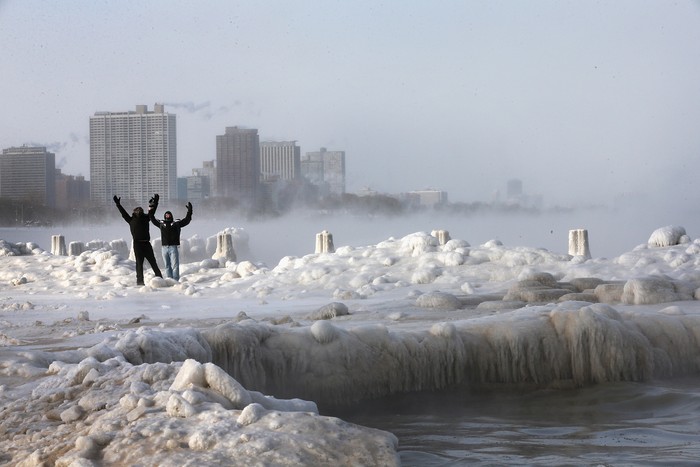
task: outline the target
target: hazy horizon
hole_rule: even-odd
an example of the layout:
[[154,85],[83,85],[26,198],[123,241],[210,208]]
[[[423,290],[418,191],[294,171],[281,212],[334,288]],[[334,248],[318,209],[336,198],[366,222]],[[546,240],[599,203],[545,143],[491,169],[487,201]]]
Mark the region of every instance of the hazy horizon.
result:
[[38,0],[1,0],[0,29],[3,33],[0,61],[3,76],[0,148],[38,144],[55,151],[57,164],[65,173],[89,177],[89,117],[98,111],[128,111],[140,104],[164,103],[166,111],[177,115],[178,176],[188,175],[204,161],[215,159],[215,138],[231,125],[258,129],[261,140],[296,140],[304,152],[326,149],[346,151],[348,193],[367,187],[388,194],[431,188],[448,192],[451,201],[487,201],[512,178],[521,179],[525,193],[542,197],[545,203],[609,203],[616,198],[646,196],[669,202],[692,202],[700,196],[694,173],[700,140],[695,123],[700,120],[700,65],[695,47],[700,41],[700,2],[687,0],[673,3],[644,0],[597,2],[558,2],[446,1],[438,7],[427,2],[247,2],[172,3],[161,0],[144,2],[55,3]]
[[[672,225],[683,226],[691,239],[700,238],[700,218],[697,214],[698,209],[691,205],[670,207],[667,211],[638,205],[618,208],[573,209],[568,211],[517,211],[513,212],[483,211],[462,215],[447,211],[422,211],[390,216],[353,213],[329,213],[324,216],[313,210],[296,210],[279,217],[263,219],[248,219],[236,212],[222,211],[215,214],[199,212],[195,203],[193,220],[181,233],[181,239],[189,239],[196,235],[204,240],[228,228],[243,229],[248,236],[251,257],[239,256],[239,260],[254,260],[272,268],[285,256],[300,257],[314,253],[316,234],[326,230],[332,233],[336,249],[343,246],[360,247],[377,244],[392,237],[399,238],[417,232],[430,232],[434,230],[447,230],[452,238],[468,241],[473,248],[492,240],[498,240],[508,247],[526,247],[543,248],[558,254],[568,254],[568,231],[575,229],[587,229],[593,258],[614,258],[646,242],[656,228]],[[64,235],[67,246],[71,241],[112,240],[123,239],[129,242],[131,238],[128,226],[114,207],[114,216],[101,223],[72,223],[42,227],[0,227],[0,239],[11,242],[35,242],[44,250],[51,251],[51,235]],[[158,230],[151,228],[151,240],[159,238]]]

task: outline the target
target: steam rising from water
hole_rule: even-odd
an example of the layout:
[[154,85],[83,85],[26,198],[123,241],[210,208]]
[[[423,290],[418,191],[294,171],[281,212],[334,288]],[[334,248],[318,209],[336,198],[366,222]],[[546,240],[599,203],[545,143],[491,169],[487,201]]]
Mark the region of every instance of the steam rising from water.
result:
[[[517,211],[508,213],[482,212],[467,214],[434,211],[390,217],[350,214],[324,214],[306,211],[266,220],[248,220],[232,213],[218,215],[214,218],[198,213],[196,205],[192,223],[183,229],[181,238],[186,239],[196,235],[202,238],[208,238],[229,227],[241,228],[248,232],[252,258],[245,258],[273,267],[285,256],[303,256],[314,252],[316,234],[324,230],[333,234],[335,247],[350,246],[357,247],[376,244],[390,237],[399,238],[417,231],[447,230],[452,238],[464,240],[473,245],[479,245],[495,238],[505,245],[544,248],[555,253],[568,254],[568,230],[583,228],[587,229],[592,257],[613,258],[647,241],[654,230],[665,225],[681,225],[692,239],[700,236],[700,217],[694,207],[665,206],[657,209],[651,206],[630,206],[614,208],[595,208],[534,213]],[[114,221],[106,225],[73,225],[38,228],[0,228],[0,238],[13,242],[32,241],[47,249],[51,246],[51,235],[64,235],[66,242],[77,241],[131,239],[128,227],[119,217],[115,210]],[[152,239],[157,238],[158,232],[151,228]]]

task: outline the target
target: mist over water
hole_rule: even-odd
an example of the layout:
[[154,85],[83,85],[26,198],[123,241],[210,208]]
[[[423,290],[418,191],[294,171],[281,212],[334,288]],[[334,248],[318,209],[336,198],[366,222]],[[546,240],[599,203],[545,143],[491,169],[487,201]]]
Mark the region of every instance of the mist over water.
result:
[[[316,234],[325,230],[333,234],[335,248],[346,246],[359,247],[376,244],[391,237],[398,238],[420,231],[447,230],[452,238],[464,240],[475,246],[495,239],[510,247],[522,246],[546,249],[555,253],[568,254],[568,232],[573,229],[588,229],[591,255],[595,258],[612,258],[646,243],[654,229],[668,225],[684,226],[691,239],[700,237],[700,215],[694,206],[679,207],[670,204],[662,207],[638,206],[585,208],[568,210],[518,211],[508,212],[482,211],[466,214],[438,211],[429,211],[396,216],[380,216],[299,211],[281,217],[262,220],[250,220],[233,213],[221,213],[214,217],[198,213],[196,207],[192,223],[183,229],[180,237],[187,239],[195,235],[206,239],[225,229],[233,227],[244,230],[248,233],[251,258],[240,258],[262,263],[272,268],[285,256],[302,256],[314,253]],[[98,225],[71,225],[44,227],[0,228],[0,239],[12,242],[35,242],[43,249],[50,250],[52,235],[65,235],[66,244],[72,241],[113,240],[122,238],[130,242],[129,228],[115,210],[114,222]],[[152,239],[158,238],[158,230],[151,228]]]

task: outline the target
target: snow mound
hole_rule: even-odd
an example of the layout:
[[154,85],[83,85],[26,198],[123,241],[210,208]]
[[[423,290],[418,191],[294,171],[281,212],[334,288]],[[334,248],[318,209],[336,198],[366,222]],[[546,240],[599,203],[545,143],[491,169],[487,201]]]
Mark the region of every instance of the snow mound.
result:
[[348,306],[340,302],[333,302],[325,305],[309,315],[308,315],[307,319],[312,320],[325,320],[334,318],[340,316],[344,316],[349,314]]
[[685,227],[670,225],[656,229],[651,235],[648,241],[648,244],[653,247],[666,247],[681,244],[689,243],[690,239],[686,234]]
[[685,287],[683,283],[659,277],[642,278],[632,279],[626,282],[620,299],[622,303],[639,305],[646,304],[654,304],[684,300],[693,300],[694,289],[689,285]]
[[[183,363],[131,365],[118,357],[101,363],[91,360],[77,364],[64,364],[61,372],[46,377],[31,394],[4,405],[0,429],[0,450],[3,461],[13,465],[303,465],[324,465],[331,459],[338,465],[377,465],[398,466],[397,438],[390,433],[351,424],[332,417],[320,416],[316,410],[300,412],[269,408],[264,405],[266,397],[249,393],[218,367],[189,360]],[[313,403],[304,405],[278,400],[273,405],[291,408],[314,408]],[[237,398],[237,406],[252,400],[242,410],[226,408]]]
[[451,294],[443,292],[436,291],[434,292],[430,292],[420,295],[416,300],[416,305],[422,308],[429,308],[447,310],[456,310],[462,308],[462,302],[455,296]]

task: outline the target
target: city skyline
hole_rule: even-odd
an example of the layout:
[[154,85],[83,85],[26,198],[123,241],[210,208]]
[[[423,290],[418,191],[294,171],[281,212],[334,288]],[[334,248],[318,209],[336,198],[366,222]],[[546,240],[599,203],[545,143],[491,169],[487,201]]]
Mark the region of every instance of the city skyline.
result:
[[449,192],[452,200],[485,200],[509,179],[519,178],[549,199],[576,202],[608,202],[618,195],[648,194],[652,198],[697,199],[700,191],[692,175],[700,141],[694,123],[700,119],[700,67],[693,44],[700,43],[700,4],[688,0],[671,3],[641,0],[590,3],[535,0],[522,4],[513,2],[449,1],[438,8],[428,2],[374,2],[330,3],[313,0],[296,6],[282,2],[210,2],[205,6],[153,0],[60,5],[38,0],[0,2],[0,29],[3,33],[0,61],[3,77],[0,146],[43,145],[56,154],[57,166],[67,173],[88,175],[89,158],[88,116],[99,110],[127,108],[135,103],[161,103],[178,116],[179,177],[215,157],[215,135],[228,125],[259,129],[262,142],[297,140],[303,151],[324,148],[345,150],[352,162],[347,166],[347,190],[352,193],[366,187],[382,192],[402,192],[431,187]]

